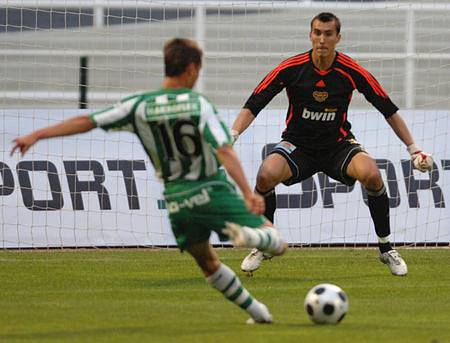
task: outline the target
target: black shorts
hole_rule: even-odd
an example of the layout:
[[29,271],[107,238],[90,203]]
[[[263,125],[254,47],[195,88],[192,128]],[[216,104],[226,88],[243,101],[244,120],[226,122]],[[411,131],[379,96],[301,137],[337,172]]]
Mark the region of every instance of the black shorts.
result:
[[330,177],[351,187],[357,180],[347,175],[346,170],[350,162],[355,155],[360,152],[365,152],[364,148],[354,139],[349,139],[340,143],[333,149],[325,151],[307,151],[286,141],[282,141],[274,146],[273,150],[269,154],[277,153],[283,156],[287,161],[290,167],[293,176],[289,179],[283,182],[287,186],[298,183],[310,177],[318,172],[322,172]]

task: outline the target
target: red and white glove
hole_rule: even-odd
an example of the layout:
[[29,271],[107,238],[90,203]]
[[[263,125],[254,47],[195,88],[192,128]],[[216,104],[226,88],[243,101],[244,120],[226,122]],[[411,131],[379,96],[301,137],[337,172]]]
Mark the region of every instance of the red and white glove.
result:
[[407,147],[407,151],[409,152],[411,156],[411,160],[416,169],[417,169],[422,172],[431,171],[433,167],[433,161],[434,161],[431,155],[422,151],[422,150],[419,146],[414,143]]

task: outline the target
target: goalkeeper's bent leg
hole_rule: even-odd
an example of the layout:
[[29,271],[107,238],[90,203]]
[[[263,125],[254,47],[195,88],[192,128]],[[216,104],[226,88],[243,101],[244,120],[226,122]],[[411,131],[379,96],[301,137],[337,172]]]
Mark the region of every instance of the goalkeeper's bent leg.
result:
[[274,188],[266,192],[259,191],[257,187],[255,187],[255,192],[263,197],[265,202],[265,209],[264,216],[273,223],[274,221],[274,214],[277,206],[275,189]]
[[378,191],[374,191],[367,189],[368,197],[368,204],[371,216],[373,220],[375,228],[379,243],[379,247],[381,254],[392,249],[389,239],[390,233],[389,206],[389,201],[386,190],[384,184]]

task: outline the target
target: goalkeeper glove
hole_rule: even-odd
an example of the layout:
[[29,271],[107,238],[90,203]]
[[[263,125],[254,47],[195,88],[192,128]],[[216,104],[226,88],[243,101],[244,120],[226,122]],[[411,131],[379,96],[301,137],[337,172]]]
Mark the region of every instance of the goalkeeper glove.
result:
[[232,139],[232,144],[234,144],[237,140],[239,137],[239,132],[237,130],[231,129],[230,131]]
[[417,169],[422,172],[431,171],[433,167],[433,159],[431,155],[422,151],[422,149],[414,143],[407,147],[407,150],[411,156],[411,160],[416,169]]

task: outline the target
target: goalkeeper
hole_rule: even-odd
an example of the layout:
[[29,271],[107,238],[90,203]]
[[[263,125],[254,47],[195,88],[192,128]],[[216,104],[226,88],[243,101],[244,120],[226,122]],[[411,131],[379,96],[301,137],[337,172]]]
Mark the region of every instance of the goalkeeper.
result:
[[[286,117],[286,128],[282,134],[282,139],[262,163],[258,173],[255,191],[264,197],[266,206],[265,216],[273,222],[276,205],[275,187],[280,183],[290,185],[301,182],[319,171],[347,185],[353,185],[357,179],[367,189],[369,210],[373,220],[379,244],[380,260],[388,266],[393,275],[407,275],[407,265],[397,251],[393,249],[390,243],[389,202],[385,187],[376,163],[356,140],[351,131],[351,125],[347,118],[347,113],[354,89],[360,91],[370,103],[381,112],[398,137],[406,146],[415,167],[423,173],[432,169],[433,161],[430,155],[425,153],[415,142],[396,106],[373,76],[351,58],[335,49],[341,38],[340,32],[341,22],[333,13],[320,13],[311,20],[310,40],[313,49],[287,59],[270,72],[254,90],[233,124],[231,132],[235,140],[251,124],[258,114],[275,96],[285,88],[289,102]],[[264,259],[271,256],[254,249],[243,261],[241,269],[248,272],[256,270]]]
[[[164,194],[171,224],[178,246],[192,255],[203,272],[208,282],[228,299],[249,313],[249,323],[272,323],[272,317],[266,306],[255,299],[242,285],[239,279],[231,269],[221,262],[209,241],[211,231],[215,231],[221,240],[231,239],[235,245],[255,248],[277,256],[283,254],[287,246],[269,221],[261,215],[264,211],[264,199],[252,191],[246,179],[239,161],[231,145],[231,137],[228,129],[218,116],[214,106],[203,96],[191,90],[197,80],[201,66],[202,51],[195,42],[187,39],[174,39],[166,43],[164,50],[165,76],[161,90],[138,94],[126,98],[116,105],[90,115],[78,116],[63,122],[15,139],[11,154],[18,148],[23,154],[40,139],[86,132],[98,127],[108,130],[126,130],[136,133],[151,160],[157,175],[165,184]],[[224,172],[220,167],[222,163],[243,194],[243,198],[237,193],[233,184],[229,182]]]

